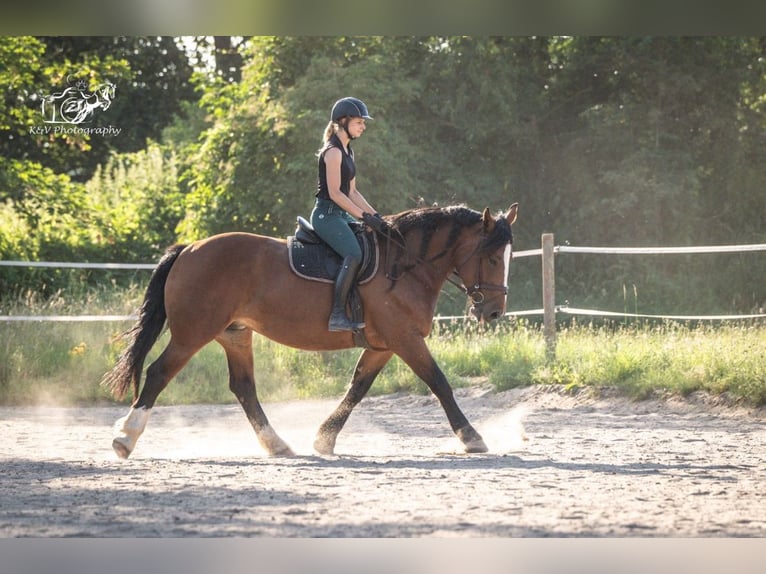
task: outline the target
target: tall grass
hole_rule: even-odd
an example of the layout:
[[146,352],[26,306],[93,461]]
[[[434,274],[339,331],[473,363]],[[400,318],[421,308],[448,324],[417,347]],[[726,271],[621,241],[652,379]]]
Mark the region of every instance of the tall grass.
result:
[[[589,387],[597,391],[607,388],[638,400],[657,395],[685,395],[698,390],[725,395],[746,405],[766,406],[766,326],[762,324],[727,324],[712,326],[688,326],[674,323],[621,325],[577,325],[560,328],[555,359],[547,360],[543,333],[533,323],[505,321],[488,328],[469,323],[436,324],[428,345],[454,388],[483,382],[501,390],[534,384],[555,385],[571,390]],[[116,336],[130,326],[129,322],[64,323],[46,322],[0,322],[0,404],[30,404],[34,403],[91,404],[114,401],[99,383],[103,374],[112,367],[122,347]],[[333,352],[306,352],[284,347],[257,335],[254,340],[255,370],[259,396],[266,401],[339,396],[344,392],[360,351],[356,349]],[[214,342],[200,351],[160,396],[160,404],[235,402],[228,388],[228,375],[223,350]],[[137,286],[121,290],[107,289],[80,293],[73,303],[62,295],[41,302],[29,294],[2,305],[2,314],[129,314],[139,305],[142,292]],[[401,360],[393,358],[373,385],[372,395],[398,392],[428,393],[428,389]],[[168,339],[165,333],[150,354],[147,364],[157,356]]]

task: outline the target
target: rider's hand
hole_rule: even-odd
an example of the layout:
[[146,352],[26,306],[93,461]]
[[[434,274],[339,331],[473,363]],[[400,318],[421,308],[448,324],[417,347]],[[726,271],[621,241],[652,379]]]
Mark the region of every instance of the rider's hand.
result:
[[380,234],[384,234],[391,229],[388,224],[378,213],[372,214],[365,212],[362,217],[362,221],[371,228]]

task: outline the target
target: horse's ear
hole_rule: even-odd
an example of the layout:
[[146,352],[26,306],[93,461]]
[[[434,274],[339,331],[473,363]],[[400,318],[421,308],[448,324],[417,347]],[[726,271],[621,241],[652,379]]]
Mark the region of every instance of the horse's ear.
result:
[[493,231],[496,224],[490,212],[489,208],[485,208],[485,209],[482,215],[484,230],[486,233],[490,233]]
[[518,212],[518,203],[513,203],[506,214],[505,217],[509,224],[513,224],[516,220]]

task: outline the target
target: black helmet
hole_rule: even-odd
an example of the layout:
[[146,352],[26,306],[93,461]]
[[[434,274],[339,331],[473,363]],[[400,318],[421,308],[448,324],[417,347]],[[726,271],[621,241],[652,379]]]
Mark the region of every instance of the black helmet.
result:
[[368,120],[374,119],[369,115],[367,107],[361,100],[353,97],[344,97],[336,102],[333,107],[331,113],[331,121],[335,122],[344,117],[361,117]]

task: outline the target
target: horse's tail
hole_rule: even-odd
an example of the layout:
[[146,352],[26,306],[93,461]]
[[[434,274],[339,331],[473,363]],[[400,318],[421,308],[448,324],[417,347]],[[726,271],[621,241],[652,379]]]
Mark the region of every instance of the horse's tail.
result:
[[143,302],[139,310],[138,319],[134,326],[119,337],[128,341],[127,346],[112,369],[104,375],[101,384],[107,386],[116,398],[122,399],[132,382],[134,400],[138,395],[141,375],[145,359],[150,350],[161,334],[166,320],[166,313],[164,303],[164,288],[170,270],[178,256],[186,246],[178,244],[167,249],[153,272],[146,290]]

